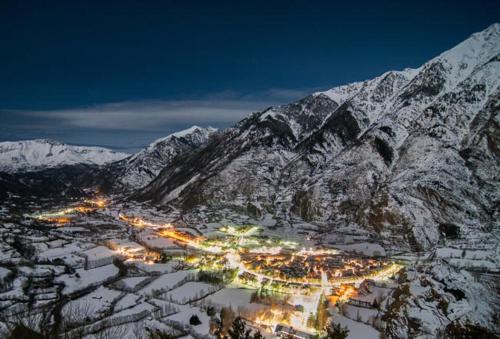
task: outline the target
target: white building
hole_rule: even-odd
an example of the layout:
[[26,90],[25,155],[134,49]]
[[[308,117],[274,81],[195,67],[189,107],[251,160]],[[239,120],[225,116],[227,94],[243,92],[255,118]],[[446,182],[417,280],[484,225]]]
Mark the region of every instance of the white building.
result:
[[127,258],[138,259],[143,259],[146,255],[147,251],[145,247],[135,242],[124,239],[112,239],[107,242],[108,246],[119,254]]
[[80,253],[85,259],[85,265],[86,269],[90,269],[106,265],[113,263],[113,259],[120,257],[120,254],[116,251],[112,250],[107,247],[103,246],[98,246],[85,251]]

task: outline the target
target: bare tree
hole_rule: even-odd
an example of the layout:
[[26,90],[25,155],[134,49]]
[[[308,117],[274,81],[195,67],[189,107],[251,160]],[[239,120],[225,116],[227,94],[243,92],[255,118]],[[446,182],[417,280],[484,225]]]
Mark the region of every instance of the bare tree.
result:
[[107,321],[107,320],[102,323],[105,328],[93,335],[97,339],[116,339],[123,338],[127,332],[128,331],[127,327],[122,325],[112,326],[111,325],[109,321]]
[[71,329],[90,321],[93,313],[91,307],[90,303],[75,302],[77,303],[68,303],[62,310],[62,329],[67,330]]
[[36,312],[33,310],[29,309],[12,316],[2,316],[0,321],[4,324],[3,329],[2,338],[15,338],[19,337],[44,338],[49,334],[50,328],[44,325],[47,323],[47,313],[40,312]]
[[144,338],[144,333],[145,331],[143,322],[139,321],[137,322],[135,322],[132,326],[132,334],[133,334],[135,338],[140,339]]

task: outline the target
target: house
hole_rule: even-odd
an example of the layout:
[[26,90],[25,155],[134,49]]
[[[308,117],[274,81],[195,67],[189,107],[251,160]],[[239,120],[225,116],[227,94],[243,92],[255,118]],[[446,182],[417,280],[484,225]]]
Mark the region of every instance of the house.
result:
[[79,254],[85,258],[85,268],[90,269],[106,265],[113,263],[114,259],[120,256],[118,252],[112,250],[107,247],[103,246],[99,246],[86,250]]
[[147,251],[145,247],[135,242],[124,239],[112,239],[107,242],[107,245],[112,249],[117,252],[121,255],[129,259],[143,259],[146,255]]
[[293,327],[278,324],[275,329],[274,333],[280,337],[285,338],[293,338],[291,337],[298,339],[312,339],[314,336],[308,333],[294,329]]

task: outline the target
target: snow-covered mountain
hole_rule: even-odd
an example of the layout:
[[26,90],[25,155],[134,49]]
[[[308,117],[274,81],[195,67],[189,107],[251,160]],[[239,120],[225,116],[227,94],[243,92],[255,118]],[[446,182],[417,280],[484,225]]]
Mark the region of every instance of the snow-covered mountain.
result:
[[6,172],[11,173],[25,171],[34,171],[68,165],[82,164],[93,165],[103,165],[115,161],[120,160],[130,155],[123,153],[115,152],[109,149],[98,147],[76,146],[64,144],[56,141],[45,139],[38,139],[9,142],[0,142],[0,172]]
[[125,159],[110,165],[110,169],[113,173],[114,177],[118,179],[118,184],[122,185],[128,188],[140,188],[146,185],[157,176],[160,171],[169,164],[173,158],[185,152],[193,151],[206,143],[211,135],[218,130],[210,127],[204,128],[193,126],[192,127],[169,135],[153,142],[149,146]]
[[222,134],[214,138],[203,148],[173,159],[152,183],[135,195],[138,200],[150,200],[159,205],[174,204],[189,209],[202,205],[230,207],[258,216],[270,212],[284,220],[303,219],[324,225],[324,232],[350,227],[366,230],[376,237],[404,244],[415,250],[435,245],[451,228],[465,238],[499,229],[498,206],[500,188],[499,143],[500,24],[494,24],[416,69],[388,72],[374,79],[356,83],[313,94],[295,103],[272,108],[253,114]]
[[142,150],[132,155],[114,152],[105,148],[95,147],[72,146],[49,140],[34,140],[0,143],[0,189],[3,191],[0,200],[7,197],[11,194],[22,196],[29,195],[40,196],[81,194],[82,190],[93,188],[106,192],[122,193],[145,186],[174,158],[186,152],[191,152],[204,145],[217,130],[211,127],[205,128],[194,126],[188,129],[171,134],[155,141]]

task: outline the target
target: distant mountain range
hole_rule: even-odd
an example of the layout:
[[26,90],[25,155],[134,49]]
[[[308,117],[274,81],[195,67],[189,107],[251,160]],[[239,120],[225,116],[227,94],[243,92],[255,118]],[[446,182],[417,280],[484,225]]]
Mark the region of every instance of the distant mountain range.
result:
[[7,198],[9,194],[45,196],[75,194],[82,194],[85,187],[97,187],[106,191],[128,192],[146,185],[176,156],[202,146],[217,130],[211,127],[205,128],[194,126],[188,129],[171,134],[155,141],[144,149],[132,155],[117,152],[101,147],[91,147],[67,145],[53,140],[42,139],[0,143],[0,194],[0,198]]
[[34,140],[28,140],[8,142],[0,142],[0,172],[6,172],[11,173],[33,171],[58,167],[66,165],[84,164],[95,165],[102,165],[111,162],[120,160],[130,155],[116,152],[105,148],[67,145],[57,141],[46,139],[38,139]]

